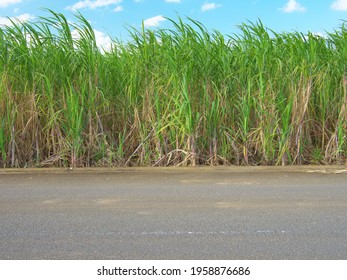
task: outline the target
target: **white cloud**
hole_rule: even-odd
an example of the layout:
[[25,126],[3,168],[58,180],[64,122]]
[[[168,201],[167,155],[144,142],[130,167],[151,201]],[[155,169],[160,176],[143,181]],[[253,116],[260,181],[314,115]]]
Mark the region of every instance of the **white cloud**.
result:
[[335,1],[334,1],[330,7],[332,10],[341,11],[347,11],[347,0],[337,0]]
[[312,34],[315,36],[320,37],[326,39],[328,38],[328,34],[324,32],[316,32]]
[[120,4],[123,0],[97,0],[93,1],[87,0],[82,0],[84,1],[80,1],[71,6],[66,7],[67,10],[75,11],[81,9],[87,8],[91,9],[95,9],[99,7],[105,7],[107,6]]
[[159,25],[160,23],[161,22],[167,20],[161,15],[160,15],[144,20],[144,26],[147,27],[155,27]]
[[[112,41],[110,37],[106,34],[104,32],[93,29],[95,36],[97,46],[100,50],[109,51],[111,50],[112,45]],[[75,40],[79,40],[81,37],[78,31],[76,29],[71,32],[71,34],[73,39]]]
[[112,42],[110,37],[106,34],[100,31],[94,29],[94,31],[96,39],[97,46],[101,49],[107,51],[111,50]]
[[284,13],[300,12],[304,12],[306,9],[306,8],[302,6],[295,0],[288,0],[288,1],[284,6],[283,8],[278,9]]
[[78,30],[75,29],[71,31],[72,38],[75,40],[79,40],[81,37],[78,31]]
[[123,6],[118,6],[114,9],[112,10],[115,12],[119,12],[123,11]]
[[22,0],[0,0],[0,7],[6,7],[10,5],[22,2]]
[[170,3],[181,3],[181,0],[165,0],[165,2]]
[[11,26],[12,24],[11,20],[16,22],[25,22],[29,20],[34,19],[35,17],[27,13],[17,16],[8,18],[6,17],[0,17],[0,26]]
[[203,12],[210,10],[216,9],[222,6],[220,4],[212,3],[204,3],[206,4],[202,5],[201,10]]

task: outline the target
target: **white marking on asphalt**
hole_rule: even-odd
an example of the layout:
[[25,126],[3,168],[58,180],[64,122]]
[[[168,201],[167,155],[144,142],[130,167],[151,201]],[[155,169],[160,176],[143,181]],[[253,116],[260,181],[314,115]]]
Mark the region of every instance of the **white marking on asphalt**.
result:
[[51,200],[46,200],[42,201],[42,204],[55,204],[60,201],[57,199],[49,199]]
[[119,233],[117,234],[132,235],[144,235],[149,236],[153,235],[155,236],[176,235],[230,235],[251,234],[280,234],[287,233],[287,231],[283,230],[278,231],[276,230],[260,230],[256,231],[205,231],[207,232],[199,231],[151,231],[139,232]]
[[307,170],[306,173],[321,173],[338,174],[347,173],[347,169],[343,169],[341,170]]
[[243,182],[217,182],[216,185],[257,185],[260,183],[254,182],[245,181]]

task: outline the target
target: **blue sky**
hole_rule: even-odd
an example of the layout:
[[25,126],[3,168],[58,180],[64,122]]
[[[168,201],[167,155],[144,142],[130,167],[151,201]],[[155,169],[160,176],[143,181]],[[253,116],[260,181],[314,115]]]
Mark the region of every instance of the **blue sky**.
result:
[[249,20],[255,22],[258,18],[268,27],[279,32],[297,30],[305,33],[309,31],[315,33],[322,34],[326,31],[330,32],[339,27],[343,20],[347,20],[347,0],[85,0],[49,1],[45,0],[0,0],[0,26],[10,24],[7,17],[17,18],[23,21],[36,21],[38,17],[48,15],[40,8],[48,8],[60,13],[64,13],[69,20],[74,21],[73,13],[78,10],[88,19],[94,28],[100,45],[107,45],[109,41],[107,34],[123,40],[127,39],[126,26],[140,27],[143,20],[147,28],[165,28],[170,27],[169,21],[165,20],[165,16],[174,19],[179,15],[183,18],[187,16],[202,22],[209,30],[216,29],[225,34],[238,33],[237,25]]

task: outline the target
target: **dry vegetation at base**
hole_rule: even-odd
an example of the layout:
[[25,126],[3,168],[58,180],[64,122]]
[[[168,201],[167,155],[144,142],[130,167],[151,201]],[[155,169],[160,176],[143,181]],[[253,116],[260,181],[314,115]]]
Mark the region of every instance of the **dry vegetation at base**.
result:
[[[35,23],[19,23],[0,29],[0,167],[98,166],[232,165],[345,164],[347,153],[347,80],[346,76],[347,54],[347,29],[345,24],[325,37],[295,32],[278,34],[264,27],[261,22],[243,24],[238,35],[224,36],[218,32],[208,32],[202,24],[191,19],[170,20],[173,29],[163,30],[130,29],[131,41],[124,43],[115,40],[112,51],[103,52],[97,48],[92,27],[82,15],[76,14],[77,24],[68,23],[63,15],[51,11],[48,16]],[[73,29],[79,33],[78,40],[71,35]]]

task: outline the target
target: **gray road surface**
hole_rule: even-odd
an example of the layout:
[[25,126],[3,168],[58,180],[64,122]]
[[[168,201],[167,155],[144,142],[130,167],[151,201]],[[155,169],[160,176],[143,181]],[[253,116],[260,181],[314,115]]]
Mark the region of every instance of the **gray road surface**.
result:
[[343,167],[333,167],[241,168],[231,168],[111,169],[65,170],[0,170],[0,259],[347,259],[347,170]]

